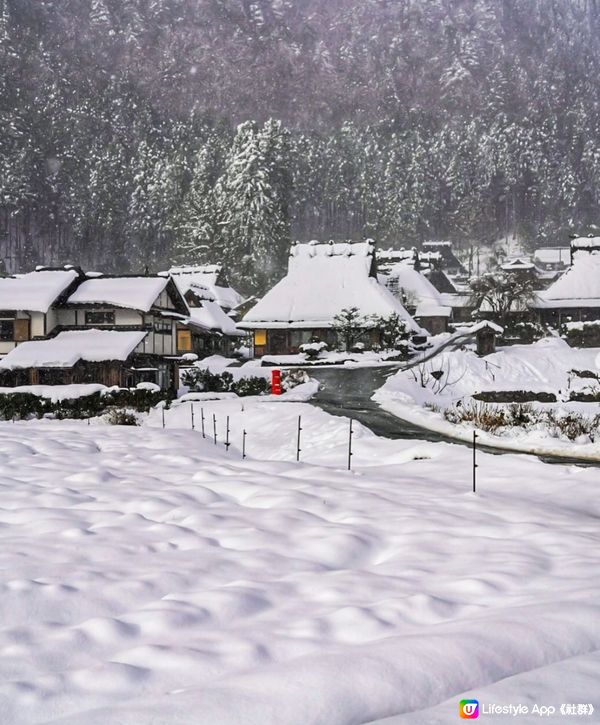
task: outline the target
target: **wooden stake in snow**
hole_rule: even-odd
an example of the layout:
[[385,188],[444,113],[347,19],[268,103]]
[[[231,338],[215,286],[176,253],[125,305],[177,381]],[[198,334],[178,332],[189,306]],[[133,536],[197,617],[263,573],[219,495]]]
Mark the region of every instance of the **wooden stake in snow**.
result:
[[216,416],[213,412],[213,426],[214,440],[214,444],[217,445],[217,433],[216,420]]
[[195,404],[191,403],[191,427],[193,431],[195,429],[194,416],[194,405]]
[[246,431],[244,428],[242,438],[242,458],[245,459],[246,457]]
[[230,445],[230,441],[229,439],[230,435],[229,416],[227,416],[226,419],[226,434],[225,445],[226,451],[227,453]]
[[473,435],[472,449],[473,459],[473,468],[472,479],[473,493],[476,493],[476,470],[478,466],[476,462],[476,444],[477,434],[474,430]]
[[300,460],[300,456],[301,448],[300,449],[301,433],[302,429],[301,424],[301,416],[298,416],[297,436],[297,440],[296,459],[298,462]]
[[351,458],[353,454],[352,451],[352,447],[353,425],[353,420],[351,417],[349,425],[349,431],[348,454],[348,461],[347,466],[348,470],[351,470]]
[[164,404],[163,402],[163,407],[161,408],[162,416],[162,427],[164,430],[165,426],[165,411]]
[[201,427],[202,437],[204,438],[206,437],[205,432],[205,418],[204,414],[203,407],[201,407]]

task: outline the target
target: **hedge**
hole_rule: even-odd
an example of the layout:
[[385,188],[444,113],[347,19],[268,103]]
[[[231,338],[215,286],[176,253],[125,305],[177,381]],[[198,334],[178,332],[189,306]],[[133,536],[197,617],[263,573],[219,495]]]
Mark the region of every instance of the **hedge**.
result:
[[49,414],[60,419],[82,419],[101,415],[108,409],[117,407],[124,408],[129,408],[139,412],[147,412],[159,402],[172,399],[172,395],[166,391],[154,391],[137,389],[122,389],[98,392],[77,398],[56,401],[29,393],[0,393],[0,418],[6,420],[17,419],[22,420],[34,417],[39,419]]
[[537,401],[538,402],[556,402],[557,398],[554,393],[517,390],[518,391],[486,391],[477,393],[471,397],[477,400],[488,403],[521,403]]

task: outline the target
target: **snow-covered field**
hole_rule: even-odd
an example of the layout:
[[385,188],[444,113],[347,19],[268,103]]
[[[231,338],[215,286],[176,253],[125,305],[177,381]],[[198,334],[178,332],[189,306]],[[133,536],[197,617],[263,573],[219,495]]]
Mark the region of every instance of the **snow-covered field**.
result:
[[[403,419],[446,435],[469,441],[474,427],[467,423],[455,424],[445,419],[441,411],[471,404],[474,393],[494,391],[525,391],[554,394],[558,401],[554,403],[531,403],[534,408],[541,411],[553,411],[559,415],[576,413],[592,420],[600,411],[598,403],[573,402],[569,400],[572,391],[600,393],[600,348],[575,349],[559,338],[547,338],[531,345],[517,345],[500,349],[492,354],[480,358],[471,349],[445,351],[423,364],[391,376],[373,397],[383,408]],[[477,430],[482,444],[499,447],[508,446],[520,450],[600,460],[600,437],[592,443],[587,435],[573,441],[547,425],[542,424],[526,428],[501,427],[494,433]],[[587,375],[582,377],[573,371]]]
[[[226,451],[190,428],[191,402],[167,410],[165,431],[156,413],[143,428],[46,421],[0,425],[0,724],[139,725],[357,725],[397,714],[401,723],[455,723],[458,701],[466,691],[491,701],[596,702],[600,675],[600,502],[597,469],[547,465],[527,457],[479,455],[479,493],[471,494],[470,452],[459,446],[379,439],[356,423],[354,471],[345,471],[348,422],[302,403],[261,400],[201,401],[220,423],[229,415],[237,447],[241,428],[247,428],[250,457],[243,461],[236,446]],[[299,414],[303,422],[302,464],[295,463],[295,428]]]

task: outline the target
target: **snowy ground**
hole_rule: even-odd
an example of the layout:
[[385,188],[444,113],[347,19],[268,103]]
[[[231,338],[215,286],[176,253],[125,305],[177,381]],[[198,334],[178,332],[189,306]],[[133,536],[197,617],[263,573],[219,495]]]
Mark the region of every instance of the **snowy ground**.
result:
[[[248,428],[249,460],[190,430],[191,402],[167,410],[165,431],[156,412],[142,429],[48,421],[0,425],[0,720],[1,724],[138,725],[357,725],[397,714],[399,723],[441,723],[457,721],[457,702],[466,691],[495,701],[594,702],[600,712],[600,554],[598,469],[548,465],[527,457],[479,455],[479,494],[472,495],[469,451],[459,446],[379,439],[356,423],[354,471],[345,471],[347,422],[302,403],[249,400],[196,401],[221,423],[229,413],[237,447],[241,428]],[[295,428],[299,414],[303,422],[303,463],[295,463]]]
[[[382,388],[378,389],[373,397],[381,407],[403,419],[445,435],[464,440],[471,440],[473,427],[465,423],[457,425],[446,420],[442,414],[443,410],[471,403],[474,393],[488,391],[525,391],[556,394],[557,403],[531,403],[538,410],[553,410],[563,415],[574,411],[592,420],[600,411],[598,403],[569,402],[570,391],[600,392],[598,378],[580,377],[572,371],[600,376],[600,350],[595,348],[575,349],[559,338],[547,338],[531,345],[517,345],[499,349],[496,353],[480,358],[470,349],[446,351],[423,364],[390,377]],[[490,446],[508,447],[519,450],[600,460],[600,441],[591,442],[586,435],[573,442],[555,430],[543,425],[527,429],[504,427],[493,433],[478,430],[480,442]]]

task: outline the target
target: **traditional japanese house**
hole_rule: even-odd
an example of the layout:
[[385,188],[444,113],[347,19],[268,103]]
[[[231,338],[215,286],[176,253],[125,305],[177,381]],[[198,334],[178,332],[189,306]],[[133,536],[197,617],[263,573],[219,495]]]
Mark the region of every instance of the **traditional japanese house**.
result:
[[56,305],[60,304],[76,287],[82,277],[81,271],[73,266],[58,269],[40,268],[33,272],[0,279],[0,355],[5,355],[19,345],[29,340],[45,338],[56,325]]
[[142,331],[124,331],[91,329],[63,331],[48,339],[23,342],[0,361],[0,374],[2,378],[10,377],[13,385],[42,385],[88,383],[93,382],[111,386],[131,387],[140,381],[136,373],[136,356],[143,354],[144,342],[149,333]]
[[[424,334],[399,300],[377,279],[374,241],[368,240],[363,242],[323,243],[315,241],[307,243],[296,243],[291,248],[287,275],[279,282],[244,316],[238,327],[253,331],[255,355],[296,353],[304,342],[323,341],[334,348],[338,343],[333,319],[343,310],[355,307],[363,318],[385,317],[396,314],[406,322],[408,330],[416,334]],[[367,346],[380,343],[380,333],[375,324],[365,324],[362,342]]]
[[172,278],[188,304],[189,318],[178,323],[178,336],[181,344],[179,348],[180,352],[192,352],[202,357],[216,353],[229,356],[247,333],[238,329],[230,312],[242,302],[242,296],[230,286],[222,268],[216,265],[191,267],[173,267],[167,274]]
[[555,327],[568,322],[582,322],[600,320],[600,237],[582,237],[571,240],[571,266],[552,284],[545,290],[537,294],[531,306],[538,312],[541,321]]

